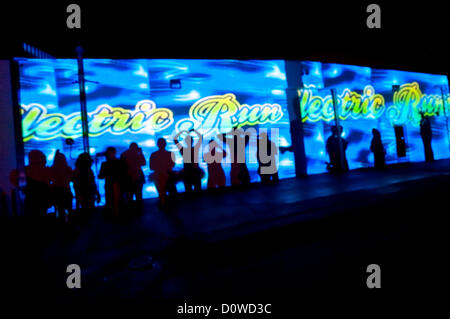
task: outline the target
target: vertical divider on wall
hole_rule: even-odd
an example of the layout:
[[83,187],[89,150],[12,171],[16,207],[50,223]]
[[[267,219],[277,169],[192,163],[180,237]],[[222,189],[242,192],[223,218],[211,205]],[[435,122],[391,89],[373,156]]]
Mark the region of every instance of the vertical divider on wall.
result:
[[[410,162],[409,156],[410,148],[407,139],[408,135],[406,131],[406,125],[394,125],[394,130],[396,142],[397,154],[397,161],[398,163],[403,162],[403,159],[406,159],[407,162]],[[392,85],[393,102],[394,104],[394,97],[400,89],[400,85]]]
[[[444,87],[441,86],[440,90],[441,90],[442,103],[443,109],[444,114],[446,118],[447,140],[448,138],[449,151],[450,149],[450,133],[449,124],[450,110],[450,106],[447,105],[446,100],[446,96],[445,92]],[[450,93],[449,94],[446,95],[449,95]]]
[[[10,83],[10,105],[4,104],[4,106],[13,108],[9,113],[9,109],[5,112],[3,120],[13,121],[5,124],[11,126],[11,130],[2,136],[5,140],[3,141],[4,153],[9,159],[7,162],[3,161],[0,170],[3,170],[2,178],[9,175],[9,180],[5,179],[2,183],[8,191],[7,191],[9,199],[5,210],[7,216],[23,216],[23,193],[20,189],[19,177],[24,168],[24,144],[22,136],[22,120],[20,94],[20,78],[19,65],[20,61],[16,59],[10,59],[7,63],[9,70],[9,79],[3,80]],[[14,169],[18,172],[16,181],[11,180],[11,174]],[[7,89],[7,85],[3,85],[3,89]],[[2,208],[0,206],[0,216]]]
[[333,107],[334,116],[336,128],[338,135],[339,148],[340,168],[342,170],[344,170],[346,165],[345,166],[344,146],[343,148],[342,134],[339,115],[337,98],[336,97],[336,90],[337,89],[333,88],[330,90],[331,92]]
[[10,66],[11,78],[12,94],[13,110],[15,141],[16,165],[16,169],[24,169],[24,146],[22,128],[22,117],[20,103],[20,77],[19,68],[20,60],[12,59],[9,62]]
[[81,47],[77,47],[76,50],[77,54],[78,70],[78,78],[80,93],[80,104],[82,124],[82,128],[83,144],[84,152],[90,153],[89,140],[88,124],[87,113],[86,96],[85,83],[84,73],[83,58],[82,53],[83,55],[83,50]]

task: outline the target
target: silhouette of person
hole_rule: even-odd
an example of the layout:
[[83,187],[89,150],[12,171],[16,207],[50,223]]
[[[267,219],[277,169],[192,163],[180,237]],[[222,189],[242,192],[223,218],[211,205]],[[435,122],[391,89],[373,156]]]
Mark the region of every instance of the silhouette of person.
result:
[[207,163],[208,171],[208,176],[207,189],[213,189],[217,187],[224,187],[226,183],[226,179],[224,171],[221,164],[222,161],[227,155],[225,151],[216,141],[212,139],[209,143],[209,152],[204,155],[205,162]]
[[434,156],[432,148],[432,132],[431,123],[428,115],[427,117],[422,111],[420,114],[421,115],[420,128],[420,133],[424,146],[425,158],[426,162],[430,162],[434,161]]
[[231,172],[230,170],[231,184],[236,185],[242,184],[246,185],[250,183],[250,177],[248,169],[246,163],[246,156],[245,158],[246,146],[248,145],[250,137],[240,129],[234,127],[230,133],[227,133],[232,136],[227,138],[227,134],[223,134],[222,136],[224,143],[228,144],[230,150],[231,156]]
[[[339,132],[342,132],[342,126],[339,127],[339,131],[337,126],[331,126],[332,135],[327,139],[326,146],[326,150],[329,155],[330,161],[329,165],[327,165],[327,169],[331,172],[344,172],[348,171],[348,163],[346,157],[347,141],[340,136]],[[342,144],[342,149],[340,148]],[[342,160],[340,159],[342,155]]]
[[116,156],[116,149],[113,147],[108,147],[106,151],[106,161],[102,162],[98,179],[105,179],[105,211],[108,213],[113,213],[113,215],[117,217],[119,214],[121,199],[122,190],[122,186],[124,182],[124,177],[126,168],[123,161],[119,160]]
[[[198,164],[199,160],[198,159],[199,150],[202,142],[202,137],[198,131],[193,129],[188,132],[186,131],[180,131],[174,138],[174,142],[181,154],[183,158],[183,164],[184,164],[182,176],[186,192],[190,193],[193,191],[197,192],[201,190],[201,180],[204,175],[204,173],[201,169]],[[185,146],[182,145],[178,139],[182,133],[187,133],[188,135],[184,138]],[[190,134],[192,132],[196,133],[198,140],[194,146],[193,138]]]
[[259,166],[258,169],[258,173],[260,176],[262,183],[279,182],[278,171],[276,161],[276,155],[278,154],[278,150],[276,144],[269,139],[268,134],[264,132],[259,135],[257,143],[257,158]]
[[172,170],[175,165],[173,158],[172,153],[166,150],[167,141],[163,138],[159,138],[157,141],[158,150],[152,153],[150,157],[150,169],[154,172],[152,176],[154,182],[159,195],[160,202],[161,206],[166,204],[166,194],[168,190],[167,188],[170,174]]
[[73,182],[75,192],[76,202],[76,207],[81,209],[87,212],[93,209],[95,205],[95,202],[100,203],[100,197],[95,180],[94,174],[91,168],[93,162],[91,156],[87,153],[83,153],[78,156],[76,161]]
[[50,181],[50,173],[49,169],[46,165],[46,157],[40,150],[32,150],[29,154],[29,164],[25,169],[26,176],[25,201],[24,206],[25,214],[29,216],[43,217],[46,216],[48,208],[51,206]]
[[385,166],[385,156],[386,152],[382,142],[381,136],[380,132],[376,129],[374,128],[372,131],[373,137],[371,141],[370,149],[371,151],[374,155],[374,167],[377,168],[384,168]]
[[54,159],[53,164],[50,169],[51,175],[53,198],[54,204],[58,215],[58,219],[63,223],[65,223],[69,217],[72,211],[72,204],[73,196],[72,192],[70,188],[70,183],[73,177],[73,172],[72,168],[68,164],[65,155],[57,150]]
[[141,147],[140,149],[137,144],[133,142],[130,145],[129,149],[122,153],[121,157],[124,161],[126,165],[127,171],[127,179],[126,186],[127,202],[128,204],[132,202],[134,196],[136,199],[136,201],[139,206],[142,204],[142,192],[143,186],[145,182],[145,178],[141,167],[145,165],[146,163],[145,157],[143,156]]

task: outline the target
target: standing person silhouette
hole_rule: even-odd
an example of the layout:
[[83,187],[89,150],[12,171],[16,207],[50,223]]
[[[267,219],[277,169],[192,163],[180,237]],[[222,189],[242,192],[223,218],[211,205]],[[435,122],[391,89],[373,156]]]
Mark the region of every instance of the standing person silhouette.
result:
[[209,142],[209,152],[204,155],[204,159],[208,166],[208,176],[207,189],[214,189],[217,187],[224,187],[226,183],[226,179],[224,171],[221,164],[222,161],[227,155],[225,151],[214,139]]
[[[332,135],[327,139],[326,146],[326,150],[329,155],[330,162],[327,168],[330,172],[335,173],[348,172],[348,163],[346,157],[347,141],[339,135],[339,131],[342,132],[342,127],[340,126],[338,131],[338,126],[331,126]],[[341,147],[340,143],[342,143],[342,152]]]
[[262,183],[268,183],[272,182],[275,183],[279,181],[277,165],[276,160],[276,155],[278,155],[278,149],[275,143],[270,140],[266,132],[262,132],[259,136],[257,143],[257,158],[259,166],[258,169],[258,173],[260,176]]
[[122,186],[124,182],[124,176],[126,173],[126,168],[123,161],[119,160],[116,156],[116,149],[113,147],[108,147],[106,151],[106,161],[102,162],[98,179],[105,179],[105,203],[106,201],[105,209],[106,213],[110,214],[112,213],[116,218],[119,214],[120,206],[121,202]]
[[[183,158],[183,162],[184,166],[183,171],[183,180],[185,187],[186,193],[192,193],[192,191],[199,192],[201,189],[201,180],[204,174],[198,164],[199,160],[199,150],[201,146],[202,141],[202,137],[198,131],[193,129],[188,132],[186,131],[180,131],[174,138],[174,142],[181,154]],[[185,146],[182,145],[178,139],[182,133],[187,133],[188,135],[184,138]],[[193,138],[189,133],[193,132],[198,136],[198,140],[194,146]]]
[[163,138],[159,138],[157,141],[158,150],[152,153],[150,157],[150,169],[154,172],[152,177],[159,195],[160,203],[164,207],[166,204],[167,184],[169,180],[169,177],[175,164],[173,158],[173,154],[165,149],[167,144],[166,140]]
[[57,150],[55,155],[53,164],[51,168],[50,167],[51,175],[52,187],[54,203],[60,222],[66,223],[72,212],[72,204],[73,196],[72,192],[70,188],[70,183],[73,177],[73,172],[72,168],[68,164],[65,155]]
[[250,137],[245,133],[240,128],[234,127],[228,135],[232,135],[228,138],[226,133],[222,135],[224,143],[228,144],[230,150],[231,160],[231,173],[230,171],[232,185],[237,185],[241,184],[246,185],[250,183],[250,177],[248,169],[246,163],[246,146],[248,145]]
[[145,178],[141,167],[145,165],[146,163],[145,157],[143,156],[141,147],[140,149],[137,144],[133,142],[130,145],[129,149],[122,153],[121,157],[124,161],[126,165],[127,171],[126,193],[127,195],[127,204],[132,203],[134,197],[136,198],[136,202],[139,208],[142,204],[142,193],[143,185],[145,182]]
[[100,203],[100,197],[95,180],[94,174],[91,168],[92,164],[91,156],[87,153],[83,153],[78,156],[76,161],[74,174],[73,178],[73,182],[75,193],[77,205],[76,204],[77,209],[81,208],[83,212],[83,218],[86,218],[95,206],[95,202]]
[[424,146],[425,158],[426,162],[430,162],[434,161],[434,156],[432,148],[432,132],[431,123],[428,115],[427,117],[423,112],[420,112],[421,119],[420,124],[420,133]]
[[50,171],[46,164],[46,157],[40,150],[31,150],[28,156],[29,160],[29,164],[25,167],[26,181],[25,193],[24,210],[26,215],[32,217],[45,217],[49,208],[51,203],[50,196]]
[[382,142],[381,136],[380,132],[376,129],[374,128],[372,131],[373,137],[371,141],[370,149],[374,155],[374,167],[377,168],[384,168],[385,166],[385,156],[386,152]]

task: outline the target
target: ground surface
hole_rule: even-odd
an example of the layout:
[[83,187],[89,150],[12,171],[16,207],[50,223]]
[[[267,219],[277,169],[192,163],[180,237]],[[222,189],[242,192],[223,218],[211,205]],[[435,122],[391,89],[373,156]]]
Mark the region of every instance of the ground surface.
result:
[[[10,295],[45,300],[85,300],[93,298],[125,298],[164,302],[170,300],[176,303],[186,300],[216,303],[229,301],[279,304],[278,311],[295,307],[295,302],[304,296],[339,297],[349,296],[370,297],[377,292],[366,287],[366,266],[374,263],[380,265],[382,270],[382,291],[393,296],[422,294],[441,285],[445,271],[445,243],[449,241],[445,222],[450,194],[450,161],[439,161],[432,164],[421,163],[388,168],[384,171],[367,170],[351,172],[342,176],[319,175],[301,179],[282,180],[278,185],[265,186],[256,184],[247,189],[228,189],[219,193],[203,193],[194,198],[180,197],[167,212],[159,210],[154,200],[146,201],[143,213],[120,221],[105,219],[100,209],[77,231],[70,234],[53,224],[37,225],[18,220],[2,222],[1,232],[2,252],[2,289],[9,291]],[[73,263],[80,264],[82,271],[82,289],[70,290],[66,288],[66,266]],[[131,260],[147,255],[153,258],[154,264],[146,269],[132,270],[129,265]]]

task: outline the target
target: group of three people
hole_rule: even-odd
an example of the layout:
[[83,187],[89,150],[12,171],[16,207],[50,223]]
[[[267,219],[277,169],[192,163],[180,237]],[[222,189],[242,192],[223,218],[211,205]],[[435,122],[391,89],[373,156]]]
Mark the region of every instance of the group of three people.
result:
[[[43,152],[36,150],[32,150],[28,155],[29,162],[24,171],[17,170],[13,170],[10,177],[13,185],[18,189],[23,189],[25,197],[24,200],[24,215],[31,217],[39,217],[46,216],[48,210],[51,206],[55,207],[57,216],[65,222],[72,210],[72,205],[73,195],[70,186],[72,181],[76,195],[77,207],[87,207],[91,197],[93,207],[96,200],[100,198],[95,184],[94,176],[91,167],[90,157],[85,154],[81,154],[78,158],[74,169],[68,165],[65,155],[58,150],[54,157],[53,166],[47,167],[47,159]],[[25,183],[21,182],[25,179]]]

